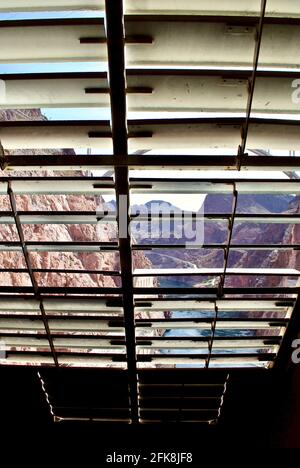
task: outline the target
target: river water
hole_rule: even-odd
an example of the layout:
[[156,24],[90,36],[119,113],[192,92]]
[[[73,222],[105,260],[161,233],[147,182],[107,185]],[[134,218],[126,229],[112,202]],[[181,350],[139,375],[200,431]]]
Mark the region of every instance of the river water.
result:
[[[207,329],[168,329],[164,334],[164,338],[173,337],[195,337],[211,337],[211,332],[209,324]],[[238,339],[239,336],[255,336],[255,330],[235,329],[227,329],[219,330],[218,327],[215,331],[215,337],[224,337],[224,339],[229,336],[234,336]],[[172,318],[211,318],[211,312],[197,311],[188,311],[182,310],[172,312]],[[165,354],[207,354],[207,348],[198,349],[193,348],[189,349],[182,349],[162,350],[161,352]],[[178,284],[169,279],[163,279],[160,283],[160,287],[176,287]],[[234,349],[229,350],[223,349],[214,349],[214,354],[223,353],[234,354]],[[259,353],[259,350],[243,348],[243,353],[251,353],[255,352]],[[228,317],[228,312],[219,312],[218,316],[219,319]],[[241,353],[240,348],[235,353]],[[238,319],[238,315],[236,313],[234,317]],[[256,363],[252,365],[256,368]],[[175,296],[169,296],[170,299]],[[221,367],[226,367],[226,364]]]

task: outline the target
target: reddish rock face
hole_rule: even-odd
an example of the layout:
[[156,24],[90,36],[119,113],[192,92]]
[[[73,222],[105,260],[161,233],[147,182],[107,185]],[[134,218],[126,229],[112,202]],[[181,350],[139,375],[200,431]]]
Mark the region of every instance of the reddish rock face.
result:
[[[257,267],[266,268],[281,268],[300,269],[300,251],[287,251],[275,250],[271,252],[250,251],[242,256],[236,266],[240,267],[251,268]],[[257,234],[255,243],[294,244],[300,244],[300,226],[297,224],[286,225],[270,224],[268,225],[262,225]],[[247,286],[250,285],[263,287],[290,286],[295,283],[296,279],[284,277],[276,277],[266,277],[259,279],[255,278],[249,279]],[[288,213],[293,214],[300,213],[300,198],[296,197],[289,205]],[[238,287],[242,286],[241,277],[235,277],[230,280],[230,285]]]
[[[155,252],[133,252],[133,263],[135,268],[151,268],[152,265],[163,268],[184,267],[191,263],[198,267],[223,267],[223,255],[221,250],[167,250],[168,241],[162,254]],[[47,241],[111,241],[116,239],[116,226],[109,225],[24,225],[24,235],[26,240]],[[33,268],[52,268],[110,270],[120,270],[118,253],[94,253],[42,252],[31,254]],[[41,195],[37,196],[17,196],[17,207],[20,211],[41,210],[49,211],[100,210],[104,202],[102,196],[56,195]],[[270,225],[243,223],[234,227],[233,243],[300,243],[300,226]],[[299,268],[300,259],[299,252],[270,252],[241,250],[230,253],[229,267],[256,267]],[[238,213],[262,213],[290,211],[296,213],[300,211],[300,202],[298,197],[291,201],[292,197],[284,195],[280,196],[240,195],[238,205]],[[41,286],[88,286],[111,287],[120,285],[120,279],[99,275],[60,275],[47,273],[36,277]],[[261,278],[236,276],[227,280],[227,284],[234,287],[253,286],[270,286],[283,285],[289,280],[282,278],[269,277]],[[232,206],[231,196],[209,195],[206,199],[203,210],[207,213],[230,213]],[[205,243],[225,243],[227,238],[227,223],[205,223]],[[39,109],[0,111],[0,120],[46,120]],[[22,255],[12,252],[0,252],[0,268],[24,267]],[[15,285],[30,285],[29,278],[25,275],[6,273],[0,273],[0,284]],[[0,225],[0,240],[18,240],[16,228],[10,225]],[[10,210],[8,197],[2,196],[0,200],[0,211]],[[41,153],[41,151],[20,150],[13,153],[17,155]],[[73,150],[55,150],[55,154],[74,154]],[[78,171],[68,171],[68,175],[83,175]],[[54,154],[53,150],[42,150],[43,154]],[[52,175],[51,172],[40,171],[38,175]],[[4,170],[3,175],[13,174],[8,170]],[[33,172],[26,172],[26,176],[38,174]]]
[[[41,269],[82,270],[82,274],[62,273],[35,273],[37,284],[42,287],[73,287],[116,288],[121,286],[121,277],[84,273],[85,270],[120,271],[119,253],[115,251],[109,252],[61,252],[29,252],[32,269]],[[29,241],[108,242],[117,241],[117,225],[112,223],[82,224],[78,225],[64,224],[59,224],[22,225],[25,240]],[[15,197],[18,211],[88,211],[95,212],[104,210],[104,201],[101,195],[92,196],[76,195],[23,195]],[[25,260],[21,252],[14,252],[0,251],[0,286],[31,286],[30,275],[11,272],[1,272],[1,269],[11,269],[26,268]],[[0,176],[56,176],[65,175],[77,177],[90,175],[80,171],[55,172],[47,171],[11,171],[7,168],[0,172]],[[38,109],[20,111],[0,111],[0,120],[41,120],[46,119]],[[74,150],[46,150],[20,150],[12,152],[4,151],[4,154],[25,155],[41,154],[46,155],[74,155]],[[7,225],[0,224],[0,241],[20,241],[17,230],[14,224]],[[133,268],[151,268],[151,261],[141,252],[133,252]],[[8,196],[0,196],[0,211],[11,211],[10,202]],[[156,331],[148,329],[141,333],[148,336],[157,335]],[[149,318],[149,313],[140,313],[137,318]],[[147,350],[143,350],[143,354],[147,354]],[[162,312],[159,317],[165,317]]]
[[[115,225],[109,224],[90,225],[84,224],[76,225],[66,224],[30,225],[22,224],[25,241],[34,241],[103,242],[117,241],[117,230]],[[120,271],[119,252],[31,252],[30,257],[33,268],[42,269],[66,269]],[[89,197],[79,195],[73,196],[59,195],[25,196],[16,196],[17,208],[20,211],[95,211],[103,209],[104,201],[101,196]],[[60,274],[45,273],[35,275],[40,286],[76,286],[99,287],[113,287],[121,285],[118,277],[112,277],[94,274],[90,275],[84,274]],[[22,254],[17,252],[0,252],[0,268],[25,268],[25,263]],[[30,285],[29,276],[21,274],[4,273],[0,274],[0,285]],[[19,241],[18,234],[15,225],[0,225],[0,241]],[[151,261],[141,252],[133,252],[133,268],[151,268]],[[10,211],[9,199],[5,196],[0,197],[0,211]],[[47,175],[51,175],[48,171]]]
[[0,121],[13,121],[34,120],[47,120],[47,118],[41,113],[40,109],[14,109],[10,110],[1,110],[0,113]]
[[[93,253],[53,252],[35,252],[30,254],[33,268],[93,270],[119,270],[118,252]],[[82,225],[60,225],[23,225],[24,238],[28,241],[93,241],[99,241],[108,242],[116,239],[116,230],[114,226]],[[100,196],[94,197],[57,195],[27,196],[16,196],[17,208],[21,211],[56,211],[61,210],[66,211],[81,210],[96,211],[104,201]],[[48,273],[35,275],[40,286],[78,286],[101,287],[115,287],[116,283],[113,277],[100,275],[72,274],[55,274]],[[0,252],[0,268],[20,268],[25,267],[24,260],[21,254],[13,252]],[[27,275],[9,273],[1,274],[0,280],[2,285],[30,285],[30,281]],[[0,240],[5,241],[19,241],[15,225],[0,225]],[[8,197],[0,197],[0,210],[10,210]]]
[[[120,269],[118,252],[33,252],[30,256],[33,268],[91,270],[106,270],[111,271]],[[25,240],[38,241],[80,241],[93,242],[97,241],[108,242],[116,240],[117,236],[117,228],[114,224],[84,225],[60,225],[23,225],[23,229]],[[72,195],[45,195],[27,196],[16,196],[17,210],[22,211],[94,211],[103,209],[104,200],[100,195],[94,196]],[[39,286],[62,286],[111,287],[120,286],[120,278],[93,274],[62,274],[45,273],[36,275]],[[0,111],[0,120],[46,120],[39,109],[29,109],[25,110],[14,110]],[[0,252],[0,268],[25,268],[25,263],[21,253],[13,252]],[[30,286],[30,279],[27,274],[0,273],[0,285]],[[18,234],[15,226],[0,224],[0,240],[18,241]],[[73,150],[46,150],[39,151],[28,150],[26,151],[20,150],[9,153],[15,155],[50,154],[74,154]],[[14,172],[7,170],[0,171],[0,175],[52,176],[54,172],[48,171],[38,171]],[[142,252],[135,252],[134,257],[135,268],[151,268],[151,263]],[[0,211],[6,211],[10,210],[9,196],[0,196]],[[86,174],[79,171],[68,171],[60,174],[66,175],[81,176]],[[60,175],[57,171],[56,176]]]
[[[268,224],[243,222],[239,224],[235,222],[232,240],[233,244],[286,244],[300,243],[300,225],[294,225]],[[192,249],[170,250],[166,241],[166,248],[162,251],[152,251],[147,254],[156,268],[184,268],[191,265],[201,268],[222,268],[224,264],[224,257],[221,249],[210,250],[204,249],[196,250]],[[300,258],[298,251],[269,251],[240,249],[230,252],[228,268],[299,268]],[[238,213],[262,214],[267,213],[282,213],[286,212],[295,213],[300,213],[300,199],[287,195],[249,195],[241,195],[238,206]],[[259,277],[243,276],[226,277],[226,287],[274,287],[280,285],[294,284],[292,278],[277,277],[271,276]],[[205,222],[204,229],[204,239],[206,244],[226,244],[228,235],[227,222]],[[231,213],[232,200],[230,196],[208,195],[204,205],[204,213]],[[200,286],[204,280],[200,281],[186,277],[184,281],[186,286]],[[205,283],[209,282],[211,286],[216,284],[217,278],[204,278]],[[172,279],[172,284],[181,284],[183,279],[179,277]],[[178,242],[185,243],[185,237]]]

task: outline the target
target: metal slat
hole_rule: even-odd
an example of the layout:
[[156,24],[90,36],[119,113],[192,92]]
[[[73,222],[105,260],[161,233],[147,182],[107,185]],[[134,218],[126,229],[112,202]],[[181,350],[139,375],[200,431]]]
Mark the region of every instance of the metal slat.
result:
[[[74,339],[81,339],[96,340],[107,339],[112,337],[115,342],[121,343],[125,345],[125,330],[121,331],[115,331],[115,335],[109,334],[100,330],[96,331],[88,331],[84,330],[80,331],[68,330],[54,330],[51,335],[54,339],[56,338],[63,339],[61,338],[72,339],[74,336]],[[27,328],[23,330],[19,330],[6,328],[1,330],[1,337],[3,337],[3,340],[17,337],[28,338],[30,339],[35,338],[41,339],[44,338],[46,333],[39,329],[33,329]]]
[[[180,338],[174,336],[170,336],[142,337],[137,337],[137,345],[141,347],[164,346],[170,345],[175,348],[179,344],[183,346],[199,347],[206,346],[211,337],[207,336],[203,336],[195,337],[187,336]],[[270,335],[255,337],[257,336],[251,336],[241,335],[240,337],[232,336],[233,337],[228,336],[224,337],[220,336],[215,336],[215,346],[221,346],[222,348],[224,342],[229,346],[233,346],[238,343],[243,347],[251,346],[259,347],[259,345],[264,346],[275,346],[279,344],[282,338],[281,336],[270,336]]]
[[[49,269],[45,268],[37,269],[33,268],[32,272],[37,273],[58,274],[62,275],[65,274],[65,275],[72,274],[78,274],[82,275],[83,274],[92,275],[109,276],[113,277],[114,276],[120,276],[120,271],[98,270],[70,269]],[[21,273],[26,272],[26,270],[18,269],[20,270],[12,269],[1,269],[2,272],[17,272]]]
[[[180,76],[172,75],[172,70],[165,70],[169,74],[158,73],[153,77],[151,69],[149,76],[136,72],[136,75],[128,74],[128,81],[131,86],[147,86],[152,88],[153,92],[147,95],[135,94],[128,95],[129,112],[174,112],[193,113],[205,112],[228,113],[245,113],[247,106],[248,83],[247,76],[239,76],[237,70],[235,78],[228,78],[223,76],[221,70],[218,76],[210,76],[207,70],[207,76],[195,76],[184,75],[182,70]],[[253,112],[271,114],[292,114],[298,112],[298,105],[291,100],[291,77],[278,78],[258,77],[256,83],[252,107]]]
[[[137,48],[128,46],[127,51],[127,65],[131,67],[170,66],[174,67],[183,66],[198,66],[226,68],[233,68],[238,67],[245,68],[253,65],[255,28],[260,16],[253,18],[242,17],[238,19],[241,24],[237,25],[237,18],[219,17],[217,22],[216,17],[197,17],[196,22],[194,17],[185,16],[179,17],[174,22],[174,17],[169,18],[160,16],[144,17],[138,16],[139,21],[133,21],[132,17],[127,18],[126,25],[126,34],[135,35],[142,34],[153,37],[153,43],[151,47],[141,46]],[[260,63],[260,67],[285,68],[294,68],[298,54],[297,45],[299,33],[298,25],[299,19],[294,20],[290,19],[286,21],[280,18],[272,20],[267,20],[264,31]],[[286,52],[288,43],[290,46]],[[195,44],[199,45],[196,49]]]
[[[76,314],[72,315],[66,311],[58,314],[54,312],[47,312],[47,317],[55,322],[59,326],[64,323],[70,323],[73,325],[82,323],[83,324],[92,322],[97,321],[103,327],[122,327],[124,320],[123,316],[109,315],[100,315],[94,314],[90,315],[89,313],[82,314]],[[6,319],[10,321],[15,319],[22,320],[24,319],[27,324],[29,320],[36,321],[37,319],[37,314],[31,313],[24,314],[16,312],[12,315],[8,315],[2,314],[1,317],[4,324]]]
[[[144,193],[150,192],[161,193],[222,193],[220,194],[232,193],[232,184],[235,183],[239,193],[243,194],[266,193],[275,194],[290,193],[297,193],[300,185],[299,180],[277,179],[230,179],[179,178],[157,179],[159,178],[142,178],[130,177],[130,184],[132,191],[138,192],[138,189]],[[77,178],[59,177],[32,177],[14,178],[10,179],[1,177],[0,180],[0,193],[5,194],[7,189],[7,183],[9,180],[16,194],[86,194],[84,193],[99,194],[100,189],[101,191],[113,190],[115,186],[114,179],[109,177],[88,177],[81,179]],[[277,214],[267,213],[265,218],[280,217],[286,218],[293,217],[298,217],[297,213],[289,213]],[[227,218],[230,214],[206,214],[207,217],[214,217],[223,216]],[[43,213],[49,216],[58,214],[64,212],[45,212],[41,211],[36,214]],[[247,214],[241,213],[236,216],[248,218]],[[82,211],[74,214],[85,214],[88,212]],[[4,215],[9,215],[9,212],[0,212]],[[264,214],[258,214],[257,218],[265,216]],[[68,215],[73,216],[73,212],[69,212]],[[250,212],[249,216],[257,216]]]
[[[282,312],[286,313],[294,306],[296,299],[282,299],[284,300],[269,298],[259,299],[251,297],[244,299],[224,298],[216,300],[212,300],[192,297],[168,298],[160,298],[154,297],[143,299],[135,297],[135,312],[151,312],[167,310],[173,310],[198,311],[200,310],[213,311],[216,302],[220,312],[243,311],[247,312],[251,311]],[[44,306],[46,311],[53,312],[61,312],[65,311],[74,312],[97,312],[118,314],[123,312],[120,298],[103,298],[87,296],[71,298],[66,296],[60,297],[49,297],[44,297]],[[25,296],[0,296],[0,311],[8,311],[23,312],[38,311],[39,309],[35,301]]]
[[[273,363],[274,357],[270,353],[265,355],[252,357],[240,357],[232,355],[222,357],[212,357],[210,363],[210,368],[224,368],[229,369],[232,367],[244,368],[251,367],[270,367]],[[157,365],[163,368],[166,366],[167,368],[171,366],[177,368],[177,366],[181,365],[187,368],[205,369],[206,362],[205,359],[185,357],[179,356],[176,358],[159,358],[163,355],[158,355],[158,357],[153,358],[147,362],[146,361],[138,363],[138,369],[150,369]]]
[[151,312],[166,310],[192,310],[197,311],[199,310],[214,311],[217,304],[220,312],[236,310],[241,311],[282,311],[287,312],[289,308],[293,307],[296,299],[282,300],[277,300],[273,298],[268,298],[258,299],[250,297],[246,299],[238,298],[224,298],[216,300],[203,299],[193,297],[171,298],[165,298],[153,297],[144,299],[136,297],[135,302],[135,310],[139,312]]
[[[120,339],[118,340],[113,340],[108,337],[103,336],[101,337],[95,337],[95,339],[85,338],[78,338],[76,334],[74,337],[64,338],[61,337],[53,338],[54,343],[57,349],[67,348],[74,349],[81,348],[83,353],[85,348],[87,350],[92,349],[104,349],[108,350],[121,349],[125,349],[125,340]],[[34,336],[30,337],[23,336],[6,336],[5,338],[1,337],[0,345],[1,349],[6,348],[17,347],[24,348],[22,347],[38,348],[42,347],[47,348],[48,342],[46,338]]]
[[[66,296],[58,297],[49,296],[44,298],[44,305],[46,310],[56,312],[62,311],[77,312],[84,312],[88,311],[95,312],[119,313],[123,312],[120,299],[116,298],[94,298],[89,296],[83,297],[79,296],[71,298]],[[34,311],[38,310],[35,301],[26,296],[0,296],[0,311],[7,311],[12,310],[21,312],[28,311]]]
[[[235,215],[235,223],[246,223],[278,224],[296,224],[300,223],[300,215],[296,213],[286,213],[280,214],[274,213],[259,213],[255,214],[251,213],[243,213]],[[183,211],[181,212],[168,212],[141,214],[131,214],[131,220],[138,220],[138,222],[157,222],[166,219],[182,220],[182,219],[191,221],[195,220],[199,217],[199,213],[195,212],[187,213]],[[229,221],[231,214],[227,213],[214,213],[216,214],[203,213],[201,215],[206,223],[211,222]],[[2,215],[0,211],[0,222],[1,220],[1,216],[8,214],[4,211]]]
[[[99,252],[118,251],[118,243],[114,242],[78,242],[64,241],[50,242],[26,241],[25,244],[27,246],[28,252],[95,252]],[[21,246],[19,242],[15,241],[8,242],[2,241],[0,244],[0,251],[21,251]]]
[[[197,330],[199,329],[210,330],[212,321],[207,319],[202,321],[200,319],[196,320],[192,320],[185,319],[181,321],[173,319],[174,320],[157,321],[153,320],[149,321],[137,321],[136,326],[139,331],[152,329],[173,330],[178,329],[179,331],[188,329]],[[218,318],[216,329],[217,331],[228,329],[230,330],[235,329],[241,329],[254,330],[286,327],[288,320],[278,319],[274,320],[268,319],[261,320],[255,319],[252,320],[248,319],[243,320],[241,319],[229,319],[227,320]]]
[[231,353],[227,352],[221,353],[222,352],[208,354],[204,353],[194,354],[187,353],[187,354],[182,353],[178,354],[169,353],[140,355],[137,356],[138,362],[148,362],[154,360],[163,362],[165,359],[169,363],[173,360],[176,365],[181,359],[183,363],[184,362],[202,360],[206,360],[209,355],[211,359],[221,360],[232,359],[256,359],[260,361],[272,361],[276,357],[276,353],[255,353],[251,352],[247,353],[239,353],[235,352]]
[[[27,176],[13,177],[0,177],[0,184],[1,194],[5,194],[8,182],[10,183],[14,191],[17,195],[24,194],[47,194],[51,195],[56,194],[82,194],[91,193],[98,194],[100,189],[103,190],[111,190],[114,186],[114,181],[113,177],[85,177],[81,178],[77,177],[70,177],[61,175],[60,177],[54,176],[34,176],[29,177]],[[47,212],[50,217],[51,212]],[[52,214],[56,214],[55,210]]]
[[[84,368],[111,368],[126,369],[126,362],[116,362],[111,359],[91,356],[85,357],[60,355],[59,360],[59,367],[72,367],[81,369]],[[22,366],[53,367],[53,361],[50,356],[34,354],[21,354],[11,353],[4,359],[0,359],[0,364],[7,366]]]
[[[161,169],[166,167],[175,169],[190,168],[206,170],[235,170],[237,167],[236,155],[226,156],[221,154],[217,156],[211,155],[197,155],[185,154],[183,158],[182,155],[174,154],[167,155],[159,154],[148,155],[144,154],[142,159],[140,155],[133,155],[125,156],[117,162],[120,167],[142,168],[147,167],[148,170],[155,169]],[[47,168],[63,170],[78,169],[98,169],[104,167],[113,167],[113,161],[111,156],[100,154],[102,155],[68,156],[56,156],[46,157],[42,155],[22,156],[5,155],[1,157],[1,161],[4,168],[16,168],[26,170],[40,168]],[[246,156],[242,158],[241,165],[241,170],[267,171],[276,170],[300,170],[300,157],[280,156]]]
[[[222,268],[175,268],[173,269],[135,269],[133,273],[134,278],[135,277],[168,276],[193,276],[220,275],[224,272]],[[226,275],[246,275],[261,276],[259,275],[268,276],[300,276],[300,271],[293,269],[287,269],[281,268],[277,269],[267,268],[226,268]]]
[[[147,326],[147,324],[154,325],[157,323],[162,324],[173,324],[184,323],[188,326],[190,322],[195,324],[202,323],[211,323],[214,319],[214,317],[209,318],[205,317],[200,317],[196,318],[194,317],[186,318],[188,317],[180,318],[174,318],[162,320],[161,318],[154,319],[152,318],[138,319],[136,321],[136,326]],[[258,317],[247,317],[233,318],[229,317],[223,317],[219,319],[223,324],[230,323],[238,323],[238,322],[251,324],[251,323],[255,322],[259,323],[280,324],[283,326],[290,320],[287,318],[265,317],[262,318]]]
[[[110,104],[109,97],[109,90],[107,76],[107,72],[77,72],[63,73],[55,72],[53,73],[25,73],[20,75],[12,74],[4,74],[0,75],[0,79],[5,83],[5,101],[0,103],[0,108],[6,109],[47,108],[74,108],[83,107],[87,108],[98,107],[109,108]],[[149,92],[151,95],[151,90],[147,91],[147,87],[134,86],[127,89],[128,96],[132,96],[141,94],[144,96]]]
[[[74,317],[70,318],[59,317],[53,318],[50,317],[48,321],[49,325],[49,329],[57,332],[66,330],[67,331],[72,331],[72,330],[81,332],[88,331],[86,332],[96,331],[104,331],[108,332],[121,331],[124,329],[122,321],[107,320],[86,318],[85,321],[82,316],[76,320]],[[38,330],[43,329],[43,323],[41,318],[35,317],[27,318],[23,317],[19,319],[15,318],[11,319],[7,318],[0,318],[0,329],[23,330]]]
[[[258,250],[256,251],[263,250],[270,251],[279,250],[300,250],[300,244],[273,244],[231,244],[231,251],[238,250]],[[187,246],[184,244],[140,244],[138,245],[133,245],[133,250],[140,251],[153,251],[162,249],[164,250],[175,249],[187,249]],[[209,244],[197,245],[197,244],[193,246],[189,245],[188,248],[190,249],[194,248],[196,250],[200,249],[213,250],[222,250],[226,249],[226,244]]]
[[[0,52],[0,63],[50,62],[81,61],[107,61],[107,53],[105,39],[104,22],[102,18],[61,19],[57,18],[53,20],[49,19],[2,21],[2,26],[0,32],[0,41],[3,46]],[[97,37],[101,39],[102,43],[86,44],[81,44],[80,39],[84,37],[89,38]]]
[[[75,335],[73,331],[64,330],[54,331],[51,334],[54,339],[67,339],[96,341],[99,340],[110,340],[112,346],[123,346],[125,343],[125,332],[113,332],[108,335],[99,331],[76,331]],[[264,334],[262,330],[256,330],[255,335],[242,335],[238,332],[234,334],[234,330],[232,330],[232,334],[225,337],[223,336],[215,336],[214,341],[225,340],[229,342],[234,341],[242,341],[262,340],[271,343],[268,347],[276,346],[280,344],[283,336],[283,326],[279,333],[276,328],[271,332],[277,334],[271,335],[269,333],[270,329],[268,328]],[[32,339],[30,338],[45,339],[45,333],[41,330],[27,328],[23,330],[11,329],[6,328],[1,332],[4,342],[5,339],[22,337]],[[187,336],[182,334],[182,336],[170,337],[166,337],[168,341],[188,341],[191,343],[207,343],[210,339],[210,335],[206,336]],[[142,335],[137,337],[137,343],[139,347],[147,344],[145,343],[156,342],[151,335]],[[147,340],[142,339],[147,337]],[[147,333],[150,332],[148,328]]]
[[298,191],[300,186],[298,179],[290,180],[286,179],[234,179],[230,178],[226,179],[176,178],[141,178],[131,177],[130,182],[133,193],[172,193],[210,193],[233,194],[233,185],[235,185],[237,191],[241,194],[280,193],[294,193]]
[[[68,224],[91,224],[93,225],[98,223],[101,221],[105,221],[105,223],[113,223],[117,221],[116,214],[111,212],[103,212],[102,215],[99,209],[99,212],[92,212],[60,211],[53,212],[41,211],[23,212],[19,211],[19,215],[21,220],[23,224],[59,224],[63,225]],[[0,212],[0,223],[4,222],[3,217],[6,221],[7,212]],[[99,192],[99,189],[96,190]],[[300,223],[300,217],[299,220]]]
[[[133,152],[144,150],[151,150],[156,151],[167,150],[171,152],[175,150],[182,150],[184,154],[188,150],[198,150],[206,148],[215,149],[222,153],[224,149],[232,150],[233,146],[237,148],[240,144],[240,131],[243,121],[239,118],[217,119],[212,118],[208,119],[186,119],[186,123],[179,119],[175,121],[168,119],[164,121],[142,120],[140,122],[134,121],[129,121],[129,130],[132,136],[129,146],[130,151]],[[298,151],[300,149],[299,128],[299,121],[295,120],[280,120],[256,119],[252,118],[249,123],[248,148],[266,148],[283,151],[292,150]],[[140,131],[139,138],[133,136]]]
[[[0,108],[6,109],[47,108],[73,108],[84,107],[88,108],[97,107],[109,108],[109,93],[107,80],[105,76],[102,78],[75,78],[71,76],[67,78],[51,77],[40,79],[31,79],[23,77],[23,79],[7,79],[4,74],[1,78],[5,83],[6,94],[5,101],[0,103]],[[87,93],[86,89],[97,87],[101,91],[96,94]]]
[[237,214],[235,218],[236,223],[252,223],[259,224],[257,223],[266,224],[300,224],[300,214],[295,213],[271,214],[267,213],[265,214]]
[[[121,353],[120,349],[115,349],[108,348],[107,350],[103,349],[91,348],[88,349],[79,347],[73,348],[69,346],[60,348],[58,345],[55,349],[58,358],[62,355],[66,357],[70,356],[71,359],[75,359],[77,357],[81,358],[83,355],[88,356],[92,358],[107,359],[111,359],[111,362],[126,362],[126,350],[125,345]],[[41,356],[46,356],[51,354],[50,347],[37,346],[4,346],[3,349],[7,358],[12,354],[16,356],[19,355],[23,356],[30,355],[36,353]]]
[[[211,1],[205,0],[200,3],[196,0],[186,0],[183,6],[181,0],[164,0],[164,4],[158,0],[125,0],[125,10],[127,14],[144,15],[151,15],[155,14],[166,15],[184,15],[188,14],[198,16],[212,15],[219,16],[231,16],[229,15],[248,17],[258,16],[260,11],[260,0],[249,0],[246,4],[242,3],[238,0],[215,0],[212,5]],[[291,18],[300,16],[300,8],[298,2],[291,0],[268,0],[267,9],[266,13],[268,17],[280,18],[285,17]]]
[[[180,339],[170,341],[166,339],[158,342],[153,342],[151,345],[149,344],[142,345],[144,344],[137,343],[137,349],[141,352],[154,350],[193,350],[193,352],[199,349],[208,350],[208,342],[193,342],[191,338],[191,340],[181,341]],[[237,337],[235,341],[232,340],[228,341],[224,340],[216,342],[214,340],[213,349],[234,350],[243,349],[243,348],[260,350],[258,349],[271,349],[273,350],[280,345],[273,345],[261,340],[239,341]]]
[[[104,121],[90,121],[81,122],[79,121],[5,121],[1,125],[0,136],[3,147],[8,150],[25,149],[65,148],[93,148],[107,153],[112,151],[111,133],[108,122]],[[91,137],[96,134],[98,137]]]

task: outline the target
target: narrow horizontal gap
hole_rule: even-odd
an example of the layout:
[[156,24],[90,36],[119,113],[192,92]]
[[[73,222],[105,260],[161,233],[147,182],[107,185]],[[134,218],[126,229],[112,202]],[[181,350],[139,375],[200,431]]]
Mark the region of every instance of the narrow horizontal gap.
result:
[[[127,35],[125,39],[126,44],[130,45],[139,44],[152,44],[153,42],[153,37],[148,35]],[[100,37],[81,37],[79,40],[80,44],[104,44],[108,43],[106,37],[98,36]]]
[[[136,86],[138,87],[130,87],[126,89],[127,94],[152,94],[153,92],[153,88],[149,87],[140,87]],[[89,88],[85,88],[85,93],[88,94],[109,94],[110,90],[109,88],[91,87]]]

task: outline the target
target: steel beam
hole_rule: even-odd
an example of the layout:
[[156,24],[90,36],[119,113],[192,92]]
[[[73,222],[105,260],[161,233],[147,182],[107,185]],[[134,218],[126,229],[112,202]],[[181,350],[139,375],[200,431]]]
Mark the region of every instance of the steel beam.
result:
[[128,141],[126,97],[125,60],[125,38],[123,4],[123,0],[106,0],[105,3],[109,77],[111,104],[111,113],[113,148],[114,155],[113,162],[115,169],[116,191],[117,201],[119,234],[124,230],[123,221],[123,211],[127,211],[126,225],[127,235],[120,236],[119,243],[122,282],[123,288],[123,300],[128,368],[131,417],[133,423],[137,423],[139,419],[137,373],[137,362],[135,342],[135,327],[134,308],[131,241],[128,232],[130,220],[129,213],[130,203],[129,172],[128,167],[118,167],[118,160],[128,156]]
[[25,261],[27,267],[27,271],[31,281],[34,295],[39,304],[42,319],[47,336],[52,356],[56,367],[60,366],[59,365],[49,325],[47,316],[37,283],[33,272],[29,254],[24,240],[24,236],[21,223],[19,217],[17,210],[15,197],[9,181],[8,186],[8,194],[10,202],[11,208],[14,218],[16,227],[22,248],[22,250]]
[[242,139],[241,144],[238,150],[238,154],[237,167],[239,171],[241,167],[241,160],[240,158],[244,156],[247,144],[251,115],[257,74],[258,65],[262,39],[265,16],[266,10],[267,0],[261,0],[261,5],[260,18],[259,23],[257,28],[255,49],[254,56],[252,75],[249,81],[248,86],[248,98],[246,116],[246,120],[242,127]]
[[[146,154],[142,156],[138,155],[124,155],[113,157],[109,155],[53,155],[49,156],[40,154],[42,155],[30,155],[22,156],[4,155],[2,158],[2,166],[8,168],[38,169],[47,168],[69,169],[98,168],[105,167],[146,168],[150,170],[160,168],[187,168],[207,170],[221,169],[226,170],[236,170],[236,156],[218,155],[219,156],[207,155],[172,155]],[[294,156],[250,156],[245,155],[241,160],[241,170],[257,170],[261,171],[280,170],[300,170],[300,157]]]

